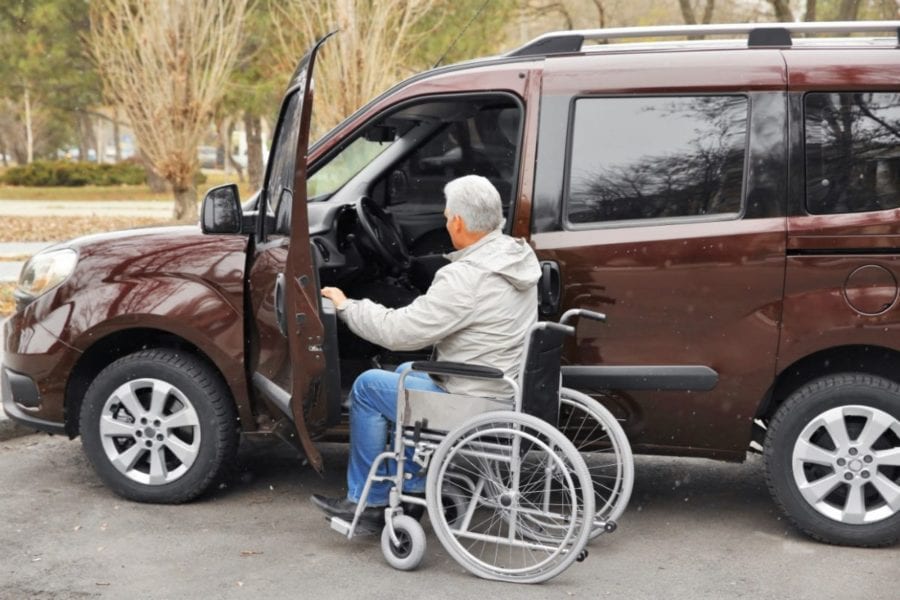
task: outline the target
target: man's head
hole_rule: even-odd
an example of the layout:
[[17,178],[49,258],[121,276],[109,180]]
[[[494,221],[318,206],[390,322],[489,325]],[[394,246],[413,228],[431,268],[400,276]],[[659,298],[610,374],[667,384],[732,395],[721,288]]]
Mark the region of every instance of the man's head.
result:
[[451,180],[444,188],[446,203],[444,214],[447,219],[447,226],[454,248],[460,250],[476,242],[492,231],[501,226],[503,221],[501,200],[498,192],[488,179],[475,175],[470,175]]

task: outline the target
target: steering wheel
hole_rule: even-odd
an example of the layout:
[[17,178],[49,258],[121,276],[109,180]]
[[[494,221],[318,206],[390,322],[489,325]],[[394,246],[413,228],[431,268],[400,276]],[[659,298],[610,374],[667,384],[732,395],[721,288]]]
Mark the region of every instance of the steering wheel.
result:
[[357,209],[360,225],[369,245],[375,252],[379,259],[388,266],[404,270],[410,266],[410,255],[400,232],[394,225],[385,211],[368,197],[364,196],[360,199]]

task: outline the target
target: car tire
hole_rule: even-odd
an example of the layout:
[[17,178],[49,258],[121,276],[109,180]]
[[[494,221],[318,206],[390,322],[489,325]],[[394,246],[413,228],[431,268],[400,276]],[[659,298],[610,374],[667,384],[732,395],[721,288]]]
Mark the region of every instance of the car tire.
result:
[[773,497],[780,508],[797,527],[815,539],[832,544],[867,547],[887,546],[900,539],[900,385],[888,379],[863,373],[842,373],[819,378],[796,390],[778,410],[769,424],[765,444],[765,460],[767,484]]
[[80,432],[85,453],[103,482],[121,497],[140,502],[175,504],[190,501],[205,491],[220,478],[233,462],[238,443],[236,412],[229,391],[217,373],[203,361],[187,353],[165,349],[139,351],[114,362],[104,369],[91,384],[83,400],[80,416]]

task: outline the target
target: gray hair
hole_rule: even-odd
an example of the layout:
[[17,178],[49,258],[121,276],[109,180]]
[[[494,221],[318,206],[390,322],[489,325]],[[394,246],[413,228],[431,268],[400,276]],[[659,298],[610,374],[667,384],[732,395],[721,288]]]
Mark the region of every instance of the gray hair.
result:
[[503,224],[502,205],[499,193],[492,183],[486,178],[478,175],[468,175],[453,180],[445,185],[444,192],[446,199],[446,212],[448,217],[459,216],[464,222],[468,231],[475,232],[489,232],[495,230]]

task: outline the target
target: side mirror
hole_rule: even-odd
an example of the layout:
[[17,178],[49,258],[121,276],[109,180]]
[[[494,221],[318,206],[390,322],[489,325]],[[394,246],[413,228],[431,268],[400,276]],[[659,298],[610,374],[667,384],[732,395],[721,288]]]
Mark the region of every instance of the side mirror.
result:
[[236,234],[241,233],[243,216],[239,198],[239,192],[236,184],[228,184],[212,188],[207,192],[203,200],[201,210],[201,229],[203,233],[222,234]]

